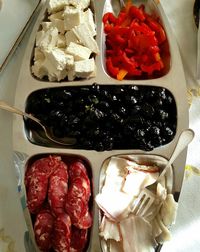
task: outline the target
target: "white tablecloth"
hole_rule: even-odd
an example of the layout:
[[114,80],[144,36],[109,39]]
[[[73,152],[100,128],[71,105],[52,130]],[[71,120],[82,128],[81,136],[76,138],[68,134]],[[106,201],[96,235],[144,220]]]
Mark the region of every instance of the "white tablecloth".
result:
[[[200,239],[199,235],[200,223],[200,171],[200,135],[199,131],[200,127],[200,97],[193,97],[189,112],[190,116],[190,127],[195,131],[196,135],[194,140],[190,145],[188,149],[187,164],[187,168],[180,199],[176,224],[172,228],[172,239],[164,245],[162,251],[169,252],[200,252]],[[13,167],[12,138],[12,115],[0,110],[0,252],[5,252],[3,247],[5,243],[10,243],[11,252],[25,252],[24,243],[24,231],[26,228],[20,203],[18,197],[16,187],[16,178]],[[183,62],[188,88],[194,90],[198,94],[198,83],[195,79],[196,71],[196,42],[197,30],[193,20],[192,12],[194,0],[162,0],[161,2],[177,39]],[[21,43],[12,57],[9,63],[0,75],[0,99],[3,99],[12,104],[14,99],[16,85],[21,63],[31,30],[34,24],[36,16]]]

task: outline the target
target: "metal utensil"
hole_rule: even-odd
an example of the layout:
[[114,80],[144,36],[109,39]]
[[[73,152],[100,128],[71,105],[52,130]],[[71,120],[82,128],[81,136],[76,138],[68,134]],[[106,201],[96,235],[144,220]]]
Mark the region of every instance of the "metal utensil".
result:
[[194,20],[197,27],[197,67],[196,65],[197,69],[196,68],[197,76],[197,80],[200,80],[200,28],[199,30],[200,24],[200,17],[199,19],[200,11],[200,0],[195,0],[193,10]]
[[134,206],[132,210],[133,213],[137,215],[144,216],[154,202],[156,195],[152,192],[152,188],[154,188],[157,184],[165,175],[168,170],[171,166],[171,165],[178,156],[186,147],[192,140],[194,138],[194,134],[193,130],[189,129],[184,129],[181,133],[178,140],[174,150],[170,158],[156,181],[152,184],[143,189],[140,193]]
[[21,115],[21,116],[32,120],[38,124],[43,130],[47,138],[53,142],[57,144],[62,145],[70,146],[75,144],[76,143],[76,139],[74,138],[66,138],[68,137],[61,138],[57,138],[52,134],[50,130],[43,125],[39,119],[33,116],[32,115],[22,111],[12,106],[11,106],[5,102],[1,100],[0,101],[0,109],[2,109],[15,114]]

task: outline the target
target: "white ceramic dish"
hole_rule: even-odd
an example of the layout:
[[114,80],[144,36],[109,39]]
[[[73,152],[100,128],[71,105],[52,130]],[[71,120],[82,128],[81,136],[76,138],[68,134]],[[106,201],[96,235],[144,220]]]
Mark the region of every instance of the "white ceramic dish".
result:
[[1,10],[0,11],[0,52],[1,50],[0,59],[0,71],[1,71],[8,61],[11,55],[12,54],[24,35],[30,21],[35,12],[38,8],[40,4],[41,0],[33,0],[29,1],[25,0],[14,0],[16,1],[9,0],[5,0],[7,1],[3,1]]
[[[30,68],[32,53],[35,41],[35,35],[46,10],[45,3],[42,9],[31,35],[25,54],[22,66],[17,85],[15,100],[15,106],[22,110],[25,110],[26,99],[30,93],[36,90],[44,88],[64,86],[90,85],[94,83],[105,84],[119,84],[149,85],[166,88],[172,93],[175,99],[177,107],[177,130],[173,141],[166,145],[156,148],[147,154],[153,155],[157,155],[165,159],[169,158],[174,148],[176,142],[181,131],[189,126],[188,117],[188,105],[186,97],[186,83],[181,60],[177,44],[161,5],[158,1],[149,0],[139,1],[134,1],[134,3],[141,3],[148,4],[148,8],[153,10],[160,16],[166,32],[168,39],[171,57],[169,71],[163,76],[157,79],[141,80],[126,80],[122,82],[116,80],[107,75],[103,67],[104,37],[102,31],[102,16],[104,12],[108,11],[108,7],[104,7],[110,5],[110,0],[106,0],[106,6],[104,1],[94,1],[94,8],[96,16],[97,28],[97,40],[100,50],[100,55],[96,56],[97,76],[88,80],[68,82],[63,81],[59,83],[55,82],[50,82],[38,80],[32,76]],[[99,188],[99,176],[103,162],[112,155],[129,155],[146,154],[146,152],[139,150],[117,150],[100,152],[66,148],[68,149],[52,148],[44,147],[33,144],[28,141],[25,133],[23,120],[18,117],[14,117],[13,128],[13,150],[24,153],[29,157],[27,159],[39,154],[71,154],[80,155],[86,158],[91,165],[93,175],[94,191],[93,190],[95,196],[98,192]],[[173,165],[174,171],[174,183],[173,192],[179,195],[184,174],[184,169],[187,151],[185,150],[176,160]],[[98,210],[96,205],[94,203],[94,222],[91,235],[91,242],[88,251],[100,251],[98,232]]]

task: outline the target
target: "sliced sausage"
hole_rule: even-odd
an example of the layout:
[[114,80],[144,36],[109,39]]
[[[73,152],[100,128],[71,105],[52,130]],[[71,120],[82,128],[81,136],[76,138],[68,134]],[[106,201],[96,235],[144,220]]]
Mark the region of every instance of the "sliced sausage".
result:
[[61,214],[56,218],[56,219],[54,223],[53,240],[53,247],[56,252],[69,252],[70,250],[71,232],[71,221],[69,215],[65,213]]
[[71,233],[71,237],[70,252],[72,251],[76,252],[80,252],[83,251],[86,246],[88,234],[88,230],[86,229],[79,229],[74,226],[72,226]]
[[49,250],[52,246],[52,236],[53,228],[54,218],[52,215],[49,210],[42,210],[37,214],[35,223],[34,224],[34,229],[35,239],[38,246],[40,250],[45,252]]

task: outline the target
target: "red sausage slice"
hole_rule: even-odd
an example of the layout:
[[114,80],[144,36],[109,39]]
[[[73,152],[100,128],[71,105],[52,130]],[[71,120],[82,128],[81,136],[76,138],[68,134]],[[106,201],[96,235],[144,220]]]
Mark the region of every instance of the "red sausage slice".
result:
[[86,229],[79,229],[74,226],[72,226],[71,233],[71,237],[70,252],[72,251],[75,252],[79,252],[83,251],[85,247],[87,242],[88,230]]
[[29,185],[27,193],[27,202],[28,208],[31,213],[36,213],[41,207],[46,197],[47,193],[48,184],[48,180],[45,174],[39,172],[35,172],[35,176],[30,179]]
[[49,250],[51,248],[52,244],[52,236],[54,219],[49,210],[42,210],[37,214],[36,219],[34,226],[35,239],[38,246],[40,250],[45,252]]
[[70,250],[71,231],[71,221],[69,215],[68,216],[65,212],[64,214],[60,214],[56,219],[54,223],[53,240],[53,247],[56,252],[69,252]]

